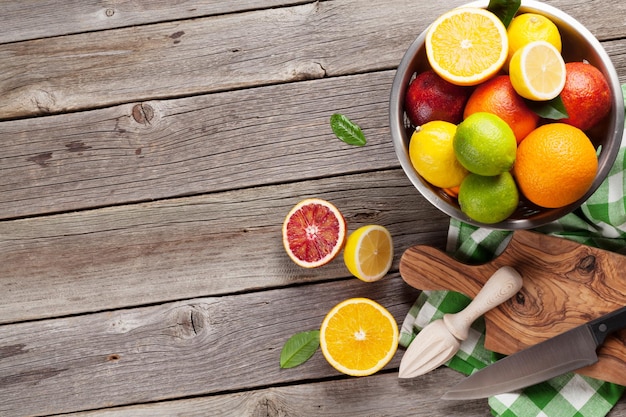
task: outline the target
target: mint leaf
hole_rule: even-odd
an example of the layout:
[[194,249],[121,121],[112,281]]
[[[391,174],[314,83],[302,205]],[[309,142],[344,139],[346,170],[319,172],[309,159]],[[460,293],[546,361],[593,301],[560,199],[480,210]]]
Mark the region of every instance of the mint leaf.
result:
[[366,139],[360,127],[345,116],[341,114],[335,113],[330,118],[331,129],[338,138],[349,145],[360,146],[364,146],[366,143]]
[[528,107],[534,112],[541,117],[547,119],[557,120],[567,118],[568,114],[563,102],[560,96],[558,96],[552,100],[544,101],[539,101],[525,100]]
[[299,332],[290,337],[285,344],[282,349],[280,357],[280,368],[293,368],[307,361],[315,353],[319,346],[319,340],[320,334],[319,330],[312,330],[314,331]]
[[521,4],[521,0],[490,0],[487,9],[496,15],[503,23],[505,27],[508,27],[511,21],[515,16]]

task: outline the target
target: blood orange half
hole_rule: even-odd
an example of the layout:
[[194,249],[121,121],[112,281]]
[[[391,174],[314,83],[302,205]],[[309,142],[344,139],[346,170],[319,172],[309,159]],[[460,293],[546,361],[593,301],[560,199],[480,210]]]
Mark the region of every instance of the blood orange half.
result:
[[294,262],[303,267],[312,268],[324,265],[334,259],[344,246],[346,238],[346,223],[344,217],[336,207],[327,201],[316,198],[310,198],[302,201],[295,205],[286,217],[282,229],[283,243],[287,253]]

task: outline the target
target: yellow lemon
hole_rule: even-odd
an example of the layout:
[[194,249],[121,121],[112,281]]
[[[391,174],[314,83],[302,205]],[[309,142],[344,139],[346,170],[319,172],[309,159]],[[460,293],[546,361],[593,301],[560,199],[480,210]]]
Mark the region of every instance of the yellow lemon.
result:
[[393,245],[392,238],[388,230],[382,226],[376,225],[367,225],[359,228],[349,235],[344,250],[344,262],[350,272],[356,277],[363,281],[370,282],[376,281],[384,277],[391,267],[393,259]]
[[459,185],[468,172],[459,162],[454,153],[453,140],[457,127],[452,123],[441,121],[431,121],[421,126],[412,134],[409,146],[409,156],[412,164],[418,174],[431,184],[443,188],[451,188]]
[[562,43],[560,33],[558,27],[548,18],[542,15],[534,13],[525,13],[517,16],[512,20],[507,29],[509,44],[508,60],[510,60],[515,52],[530,43],[536,41],[545,41],[551,44],[561,53],[562,47]]

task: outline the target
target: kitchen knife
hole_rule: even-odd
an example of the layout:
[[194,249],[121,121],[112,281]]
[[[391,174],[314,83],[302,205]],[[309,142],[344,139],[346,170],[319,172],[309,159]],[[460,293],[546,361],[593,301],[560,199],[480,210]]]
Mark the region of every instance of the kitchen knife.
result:
[[442,399],[453,400],[462,400],[483,398],[527,387],[579,368],[590,365],[598,361],[596,350],[604,341],[607,335],[626,326],[626,306],[601,317],[532,346],[502,359],[471,375],[443,395]]

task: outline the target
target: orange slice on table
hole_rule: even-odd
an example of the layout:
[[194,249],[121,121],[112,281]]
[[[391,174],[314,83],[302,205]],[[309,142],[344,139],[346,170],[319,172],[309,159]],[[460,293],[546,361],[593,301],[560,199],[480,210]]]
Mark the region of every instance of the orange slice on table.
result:
[[333,260],[344,246],[346,239],[346,223],[344,217],[336,207],[327,201],[316,198],[302,200],[292,208],[285,218],[282,229],[282,238],[285,249],[290,258],[297,264],[303,267],[310,268],[319,267]]
[[331,366],[345,374],[355,376],[365,376],[373,374],[383,368],[392,358],[397,350],[399,334],[397,323],[388,310],[371,299],[363,298],[352,298],[344,301],[335,306],[325,317],[320,328],[320,345],[323,355]]
[[427,57],[432,68],[443,78],[452,83],[459,85],[475,85],[481,83],[495,74],[500,70],[506,61],[508,54],[508,40],[506,28],[500,19],[494,14],[484,9],[472,7],[460,7],[447,12],[434,21],[428,30],[425,41]]
[[551,44],[545,41],[536,41],[528,44],[515,52],[512,57],[509,66],[509,73],[511,82],[514,88],[519,95],[529,100],[542,101],[550,100],[558,96],[565,86],[566,76],[566,70],[565,63],[559,51]]

